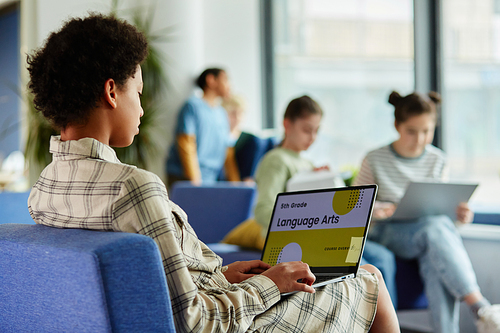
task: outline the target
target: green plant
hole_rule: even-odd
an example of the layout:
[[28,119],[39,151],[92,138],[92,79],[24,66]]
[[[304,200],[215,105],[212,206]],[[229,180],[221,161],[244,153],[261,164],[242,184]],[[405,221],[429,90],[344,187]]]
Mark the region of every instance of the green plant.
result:
[[24,152],[26,163],[29,167],[29,183],[32,184],[35,182],[43,168],[51,162],[52,157],[49,151],[50,143],[50,136],[59,134],[44,117],[41,113],[36,110],[34,106],[32,95],[27,93],[23,93],[22,89],[13,88],[16,92],[21,100],[25,101],[27,118],[27,134]]
[[359,167],[352,165],[344,165],[344,166],[340,168],[341,175],[343,179],[346,186],[351,186],[359,171]]
[[[153,157],[158,156],[158,149],[161,145],[159,141],[165,141],[164,133],[159,125],[158,119],[164,110],[163,104],[164,96],[164,92],[168,86],[168,81],[164,70],[166,57],[158,47],[158,44],[168,41],[171,30],[171,26],[158,31],[152,31],[152,24],[156,9],[153,5],[148,8],[138,7],[132,9],[132,21],[135,26],[146,35],[149,45],[149,54],[142,66],[143,81],[144,85],[141,101],[144,112],[144,116],[141,119],[140,131],[131,146],[124,148],[115,148],[118,157],[122,162],[135,165],[141,168],[149,169],[148,161]],[[111,14],[117,15],[118,0],[113,0]]]
[[37,166],[40,170],[50,163],[52,158],[49,152],[50,138],[53,135],[57,135],[58,133],[44,117],[41,112],[39,112],[35,109],[31,95],[27,95],[28,119],[28,133],[26,142],[25,155],[31,166]]

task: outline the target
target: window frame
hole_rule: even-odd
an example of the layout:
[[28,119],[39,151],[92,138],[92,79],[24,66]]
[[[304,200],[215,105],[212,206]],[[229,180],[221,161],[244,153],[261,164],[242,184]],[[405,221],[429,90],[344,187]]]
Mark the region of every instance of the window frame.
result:
[[[416,91],[423,93],[434,91],[442,94],[442,72],[441,27],[442,21],[441,16],[442,0],[413,0],[414,18],[414,65],[415,79],[414,86]],[[262,111],[262,129],[275,128],[276,122],[274,112],[275,91],[274,86],[274,41],[272,0],[260,0],[262,48]],[[441,122],[441,115],[439,111],[433,145],[443,149],[443,138]]]

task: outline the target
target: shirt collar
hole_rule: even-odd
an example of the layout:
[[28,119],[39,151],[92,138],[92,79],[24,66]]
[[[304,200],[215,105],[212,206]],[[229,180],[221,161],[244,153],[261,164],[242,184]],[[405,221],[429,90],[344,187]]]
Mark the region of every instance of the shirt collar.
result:
[[397,157],[401,159],[408,160],[417,160],[423,157],[427,152],[427,144],[425,147],[421,155],[414,157],[405,157],[399,154],[395,149],[393,145],[394,145],[394,142],[390,144],[389,147],[392,153]]
[[117,157],[115,152],[111,147],[92,138],[83,138],[79,140],[75,140],[61,141],[60,136],[52,136],[50,143],[50,151],[53,155],[53,160],[71,160],[91,158],[95,159],[99,159],[115,163],[121,163]]

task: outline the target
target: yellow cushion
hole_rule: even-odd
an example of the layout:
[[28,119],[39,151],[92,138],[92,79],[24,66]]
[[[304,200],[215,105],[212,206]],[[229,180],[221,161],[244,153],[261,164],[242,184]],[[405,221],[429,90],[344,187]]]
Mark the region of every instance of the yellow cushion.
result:
[[262,227],[258,224],[254,218],[251,218],[241,223],[230,231],[224,238],[221,243],[224,243],[238,245],[243,247],[254,248],[260,250],[262,250],[264,246],[265,240],[262,236]]

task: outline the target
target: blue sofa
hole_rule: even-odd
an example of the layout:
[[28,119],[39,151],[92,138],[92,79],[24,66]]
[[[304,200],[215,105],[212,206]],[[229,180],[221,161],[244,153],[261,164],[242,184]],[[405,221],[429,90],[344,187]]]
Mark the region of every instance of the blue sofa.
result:
[[75,229],[60,229],[31,224],[0,224],[0,332],[175,332],[169,294],[159,251],[155,243],[151,238],[136,234],[92,231]]
[[[3,213],[0,225],[0,318],[2,332],[34,331],[41,332],[73,331],[84,332],[154,332],[159,331],[174,332],[172,313],[167,285],[156,244],[150,238],[135,234],[66,229],[58,229],[35,225],[27,210],[28,193],[4,193],[0,194],[0,207]],[[228,230],[250,216],[256,191],[255,187],[240,183],[232,184],[220,183],[215,186],[203,186],[195,193],[189,190],[190,184],[179,184],[178,189],[171,192],[172,199],[185,209],[200,239],[204,241],[228,263],[238,260],[248,260],[261,258],[259,252],[230,245],[218,243]],[[425,308],[427,304],[419,274],[417,261],[398,260],[397,280],[398,286],[399,309],[412,309]],[[487,221],[494,224],[500,224],[500,214],[488,211],[487,213],[476,213],[475,223]]]

